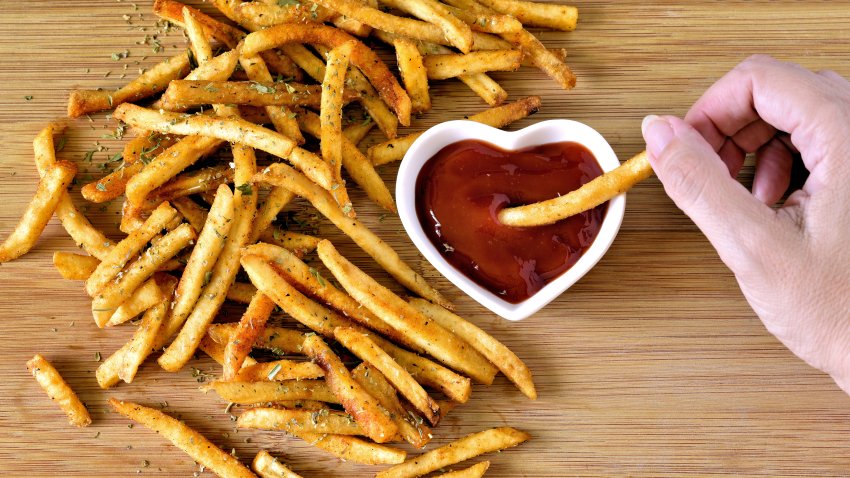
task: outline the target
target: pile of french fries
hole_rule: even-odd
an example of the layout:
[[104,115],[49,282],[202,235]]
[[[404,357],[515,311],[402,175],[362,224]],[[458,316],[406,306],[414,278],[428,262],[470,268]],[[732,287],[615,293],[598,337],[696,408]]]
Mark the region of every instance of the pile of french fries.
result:
[[[136,134],[124,147],[122,168],[82,187],[82,197],[97,204],[125,196],[120,229],[126,236],[115,243],[94,227],[74,204],[66,190],[77,170],[73,163],[57,160],[54,139],[64,127],[51,123],[34,139],[35,159],[41,178],[37,193],[17,228],[0,247],[0,263],[29,252],[53,213],[87,255],[55,252],[54,264],[64,278],[83,281],[96,326],[107,328],[134,321],[138,326],[131,340],[101,363],[95,376],[103,389],[133,381],[142,363],[159,350],[158,364],[169,372],[179,371],[200,349],[222,365],[221,376],[203,387],[230,403],[247,407],[236,423],[240,427],[283,431],[350,462],[397,465],[378,474],[382,477],[417,477],[527,440],[529,435],[511,428],[488,429],[406,461],[406,451],[388,444],[401,441],[422,449],[432,439],[432,429],[453,407],[469,400],[473,382],[490,384],[500,371],[532,400],[537,396],[530,370],[514,353],[480,328],[453,313],[451,303],[399,257],[390,246],[358,220],[342,170],[380,207],[395,212],[394,198],[374,168],[400,159],[419,134],[397,137],[397,127],[430,108],[428,81],[459,78],[492,107],[467,118],[499,128],[538,111],[541,99],[532,96],[502,105],[508,94],[486,74],[532,64],[569,89],[576,79],[563,61],[565,52],[547,50],[523,25],[573,30],[577,15],[575,7],[510,0],[380,0],[383,5],[357,0],[211,2],[240,29],[173,0],[156,0],[154,13],[185,28],[189,49],[160,63],[117,91],[77,90],[71,93],[67,110],[71,118],[106,110]],[[277,227],[275,219],[296,196],[305,199],[411,293],[409,300],[395,294],[342,255],[329,240]],[[220,476],[255,476],[248,468],[190,428],[156,409],[110,398],[114,410],[156,431]],[[28,365],[50,396],[58,400],[74,425],[85,426],[91,422],[84,406],[45,359],[37,355]],[[402,84],[362,38],[369,36],[395,47]],[[262,451],[252,465],[261,476],[299,476]],[[226,300],[248,305],[239,322],[212,323]],[[357,146],[375,124],[388,139],[363,153]],[[490,462],[482,462],[441,476],[482,476]],[[372,120],[344,125],[344,110],[361,107]],[[250,354],[262,349],[286,358],[260,362]],[[196,163],[215,153],[226,159],[199,169]],[[269,322],[275,309],[294,319],[287,324]],[[323,267],[321,271],[304,260],[314,252]],[[318,148],[306,149],[305,134],[319,140]]]

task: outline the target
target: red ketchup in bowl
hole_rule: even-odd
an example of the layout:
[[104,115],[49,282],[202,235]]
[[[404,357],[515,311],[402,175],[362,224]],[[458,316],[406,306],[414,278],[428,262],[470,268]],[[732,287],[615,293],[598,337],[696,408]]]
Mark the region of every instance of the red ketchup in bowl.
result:
[[426,162],[419,173],[416,183],[416,210],[419,221],[429,240],[449,263],[476,283],[508,302],[516,304],[528,298],[569,269],[582,255],[597,237],[608,204],[547,226],[519,228],[502,225],[496,216],[502,208],[521,205],[548,199],[568,193],[603,173],[592,152],[576,142],[560,142],[531,147],[516,151],[507,151],[480,140],[464,140],[445,147]]

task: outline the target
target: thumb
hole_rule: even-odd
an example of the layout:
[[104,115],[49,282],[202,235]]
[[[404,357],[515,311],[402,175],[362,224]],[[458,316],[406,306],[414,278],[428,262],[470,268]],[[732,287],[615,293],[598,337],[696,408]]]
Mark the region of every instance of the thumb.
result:
[[705,139],[691,126],[679,118],[668,116],[660,117],[652,115],[643,119],[642,130],[647,146],[648,158],[657,176],[664,186],[666,192],[679,208],[692,219],[718,251],[722,260],[734,270],[741,264],[741,252],[751,258],[751,253],[759,248],[772,222],[772,212],[729,174],[727,167]]

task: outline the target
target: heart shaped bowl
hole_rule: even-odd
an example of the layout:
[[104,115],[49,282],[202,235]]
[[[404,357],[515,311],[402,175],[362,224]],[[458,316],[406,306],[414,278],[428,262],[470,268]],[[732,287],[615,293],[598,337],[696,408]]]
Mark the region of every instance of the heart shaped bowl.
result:
[[541,122],[518,131],[509,132],[471,121],[460,120],[441,123],[424,132],[408,150],[399,168],[396,187],[396,197],[399,215],[405,230],[421,253],[436,269],[456,286],[483,306],[507,320],[516,321],[526,318],[535,313],[559,296],[588,272],[602,257],[611,245],[619,230],[625,210],[625,194],[621,194],[610,201],[598,234],[592,244],[572,267],[527,299],[517,304],[508,302],[474,282],[444,259],[425,234],[416,213],[416,182],[420,171],[427,161],[448,145],[465,140],[481,140],[510,151],[556,142],[574,142],[584,145],[594,156],[605,173],[621,165],[607,141],[594,129],[584,124],[569,120],[550,120]]

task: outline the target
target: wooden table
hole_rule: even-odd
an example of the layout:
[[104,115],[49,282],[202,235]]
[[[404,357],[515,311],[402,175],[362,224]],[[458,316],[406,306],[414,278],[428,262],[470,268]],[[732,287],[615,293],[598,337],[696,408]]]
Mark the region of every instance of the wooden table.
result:
[[[599,266],[541,313],[520,323],[508,323],[483,310],[440,277],[414,250],[395,217],[383,221],[358,191],[353,197],[363,219],[453,300],[461,313],[493,333],[524,358],[535,373],[540,399],[529,402],[500,376],[492,387],[476,386],[470,402],[451,413],[436,433],[435,445],[487,427],[510,425],[529,431],[535,438],[517,449],[492,456],[491,477],[656,476],[730,474],[840,476],[850,472],[850,400],[824,375],[804,365],[769,335],[744,301],[733,278],[695,226],[667,199],[660,184],[652,178],[630,192],[626,217],[617,240]],[[187,457],[154,434],[106,410],[106,398],[115,397],[162,405],[247,462],[262,447],[281,457],[305,477],[372,476],[379,468],[342,463],[295,439],[272,433],[236,431],[219,398],[201,393],[189,367],[171,376],[149,361],[133,383],[102,392],[95,383],[96,352],[107,356],[129,338],[131,327],[102,331],[93,325],[82,284],[62,280],[51,265],[52,251],[76,249],[54,218],[33,252],[0,268],[0,341],[3,353],[0,370],[0,469],[6,476],[188,476],[198,469]],[[548,118],[570,118],[586,122],[603,133],[623,160],[643,148],[638,126],[646,113],[682,114],[707,86],[750,53],[767,53],[817,69],[829,68],[850,77],[850,2],[695,2],[581,1],[578,31],[541,33],[546,45],[566,48],[579,80],[576,90],[564,93],[538,71],[526,68],[516,74],[495,75],[515,99],[530,94],[543,95],[543,111],[515,128]],[[163,55],[185,47],[179,31],[161,39],[166,52],[154,55],[150,46],[135,44],[154,31],[149,1],[91,0],[63,1],[0,2],[0,185],[0,230],[5,238],[34,191],[36,177],[30,142],[45,122],[63,117],[70,88],[115,88]],[[92,410],[94,422],[88,429],[74,430],[28,375],[24,363],[37,351],[51,359]],[[117,151],[117,141],[98,139],[116,126],[102,114],[73,121],[62,156],[82,163],[81,179],[98,172],[97,164]],[[482,103],[458,82],[444,82],[433,87],[434,110],[415,122],[415,129],[484,109]],[[118,201],[104,208],[88,205],[88,215],[116,238]],[[319,231],[340,243],[343,252],[383,278],[361,252],[324,222]],[[81,160],[96,139],[109,148],[88,165]],[[205,372],[217,369],[205,358],[190,365]],[[128,60],[112,61],[110,54],[129,49]],[[382,171],[392,183],[395,165]]]

